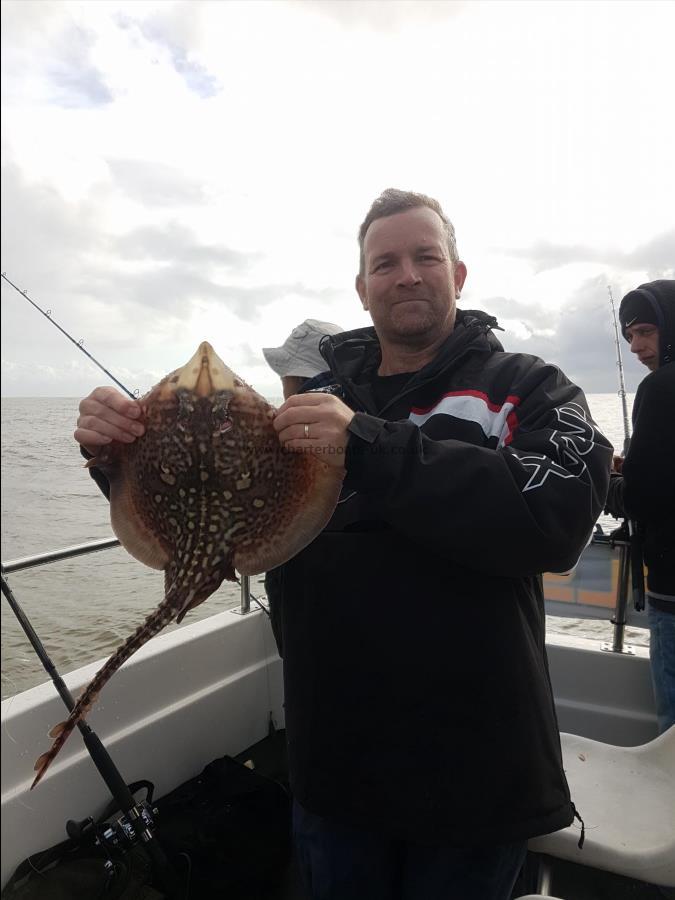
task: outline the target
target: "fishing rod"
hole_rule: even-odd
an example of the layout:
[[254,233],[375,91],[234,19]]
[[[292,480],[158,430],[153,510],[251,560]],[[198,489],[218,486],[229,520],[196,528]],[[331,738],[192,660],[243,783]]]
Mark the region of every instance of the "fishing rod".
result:
[[[77,726],[81,733],[86,749],[120,810],[149,857],[159,882],[169,898],[179,900],[183,895],[179,881],[168,858],[156,837],[153,817],[148,803],[138,804],[132,793],[99,737],[85,721],[78,721]],[[48,654],[41,640],[14,595],[5,577],[4,568],[0,573],[0,587],[16,618],[69,712],[75,707],[76,702]],[[44,310],[2,272],[1,277],[57,328],[132,399],[137,398],[83,347],[83,341],[77,341],[51,317],[51,310]],[[76,830],[70,836],[76,839],[81,835],[81,828],[85,823],[68,823],[69,830],[73,824]]]
[[[627,515],[625,520],[629,538],[631,581],[634,608],[638,611],[644,610],[645,604],[644,579],[644,566],[642,544],[636,522]],[[627,454],[631,439],[624,374],[618,324],[615,305],[611,286],[607,285],[614,327],[619,383],[619,394],[622,402],[624,430],[623,458]]]
[[[90,756],[119,808],[151,860],[159,882],[169,898],[180,900],[183,895],[180,882],[156,836],[152,811],[147,803],[138,803],[97,734],[93,731],[86,721],[79,721],[77,725]],[[76,701],[63,680],[27,616],[15,597],[5,577],[4,568],[0,574],[1,589],[14,614],[69,712],[74,708]],[[83,823],[68,823],[68,832],[72,840],[82,836],[83,829],[89,824],[86,819]]]
[[60,325],[53,319],[50,309],[45,310],[29,297],[27,290],[22,290],[7,277],[6,273],[2,272],[1,277],[37,310],[81,351],[119,387],[132,399],[137,399],[137,394],[132,393],[97,360],[83,346],[84,340],[77,341]]
[[611,286],[607,286],[612,314],[615,337],[615,342],[619,383],[619,395],[622,402],[624,433],[624,440],[623,451],[624,457],[627,452],[630,442],[630,426],[628,413],[623,364],[622,357],[619,331],[615,305]]

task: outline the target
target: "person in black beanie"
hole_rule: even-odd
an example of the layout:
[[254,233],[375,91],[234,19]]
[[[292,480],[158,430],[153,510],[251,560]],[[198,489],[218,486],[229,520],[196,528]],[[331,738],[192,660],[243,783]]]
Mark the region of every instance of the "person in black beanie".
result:
[[619,311],[622,333],[639,359],[651,371],[638,387],[633,408],[633,434],[625,460],[615,459],[616,474],[611,479],[606,511],[617,518],[629,517],[637,521],[642,540],[644,560],[648,570],[647,583],[648,618],[650,631],[650,657],[659,729],[660,734],[675,724],[675,466],[673,460],[675,441],[675,280],[658,280],[641,285],[623,298]]

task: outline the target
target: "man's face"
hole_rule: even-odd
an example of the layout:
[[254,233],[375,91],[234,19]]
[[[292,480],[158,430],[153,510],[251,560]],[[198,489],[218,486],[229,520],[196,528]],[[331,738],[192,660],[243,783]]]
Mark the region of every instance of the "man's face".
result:
[[656,370],[659,366],[659,331],[656,325],[645,323],[635,323],[626,328],[625,335],[630,344],[630,350],[638,356],[639,361],[652,371]]
[[449,255],[446,233],[441,218],[428,207],[420,207],[373,221],[367,232],[364,243],[365,268],[363,274],[357,277],[356,286],[364,308],[369,311],[381,342],[422,347],[448,335],[453,330],[456,311],[456,295],[466,279],[466,267],[460,262],[453,265]]

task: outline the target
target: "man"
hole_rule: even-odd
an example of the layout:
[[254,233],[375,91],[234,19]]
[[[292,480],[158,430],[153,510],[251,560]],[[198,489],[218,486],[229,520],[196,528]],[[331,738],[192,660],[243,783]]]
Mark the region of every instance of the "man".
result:
[[305,551],[267,577],[270,600],[281,605],[289,756],[299,856],[314,898],[508,898],[529,837],[569,825],[574,814],[561,765],[559,739],[546,662],[541,572],[571,568],[586,543],[605,496],[612,449],[591,423],[584,397],[556,368],[529,356],[505,354],[490,332],[491,317],[456,311],[455,300],[464,283],[467,268],[458,260],[453,229],[436,202],[423,196],[388,190],[372,207],[360,230],[361,264],[355,287],[375,326],[327,339],[321,346],[334,378],[324,391],[293,396],[280,410],[274,424],[287,447],[319,452],[328,463],[346,466],[345,494],[330,525]]
[[675,280],[658,280],[640,286],[626,295],[621,302],[619,314],[623,334],[631,350],[650,371],[638,388],[633,407],[633,434],[625,460],[617,465],[621,473],[612,476],[606,509],[610,514],[637,520],[644,558],[648,570],[647,583],[648,620],[650,632],[650,659],[659,730],[663,732],[675,724],[675,467],[673,463],[675,438]]
[[[457,253],[453,228],[435,199],[389,189],[373,204],[359,232],[361,263],[355,287],[375,326],[324,338],[321,348],[333,378],[287,399],[274,420],[280,439],[289,449],[320,454],[327,464],[346,469],[345,490],[331,522],[312,544],[266,578],[270,602],[279,609],[283,641],[286,721],[296,840],[301,867],[314,900],[507,900],[525,854],[527,838],[569,825],[575,813],[562,767],[560,743],[547,666],[541,572],[569,570],[583,549],[605,500],[612,449],[592,423],[583,394],[557,368],[531,356],[505,353],[491,332],[493,317],[455,309],[467,272]],[[113,403],[84,407],[78,440],[129,430],[119,419],[122,397]]]
[[312,319],[308,319],[295,327],[282,346],[277,348],[263,348],[263,354],[270,367],[274,370],[281,380],[284,400],[298,392],[307,380],[325,371],[327,366],[319,351],[320,340],[327,334],[334,335],[343,330],[339,325]]

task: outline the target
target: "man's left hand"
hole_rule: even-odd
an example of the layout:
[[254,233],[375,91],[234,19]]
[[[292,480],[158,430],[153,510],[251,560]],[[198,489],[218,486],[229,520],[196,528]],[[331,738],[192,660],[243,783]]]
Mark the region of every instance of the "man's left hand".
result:
[[281,442],[287,449],[315,453],[327,464],[344,469],[346,449],[349,437],[347,429],[354,415],[353,411],[334,395],[318,392],[293,395],[278,410],[273,423]]

